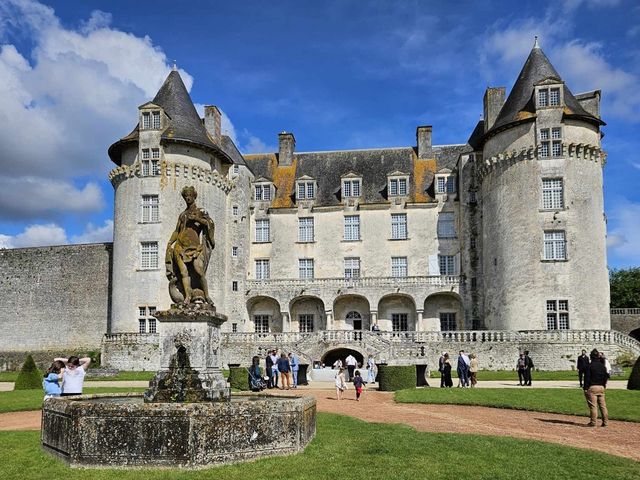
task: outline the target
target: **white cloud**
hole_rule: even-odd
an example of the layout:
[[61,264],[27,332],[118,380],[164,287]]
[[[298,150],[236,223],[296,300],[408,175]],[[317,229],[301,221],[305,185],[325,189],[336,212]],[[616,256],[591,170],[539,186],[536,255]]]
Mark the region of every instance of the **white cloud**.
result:
[[570,12],[575,10],[585,5],[589,8],[593,9],[600,8],[605,8],[614,7],[620,4],[622,0],[563,0],[562,5],[565,12]]
[[65,230],[56,224],[52,223],[46,224],[36,224],[27,226],[23,232],[14,236],[4,235],[0,235],[0,248],[12,248],[31,247],[51,245],[60,245],[67,244],[68,242]]
[[609,229],[607,243],[609,256],[616,260],[615,264],[636,265],[640,264],[640,204],[624,199],[615,202],[612,208],[608,208]]
[[113,241],[113,220],[106,220],[103,226],[95,226],[91,223],[87,224],[82,234],[73,236],[71,238],[71,243],[92,243],[109,242]]

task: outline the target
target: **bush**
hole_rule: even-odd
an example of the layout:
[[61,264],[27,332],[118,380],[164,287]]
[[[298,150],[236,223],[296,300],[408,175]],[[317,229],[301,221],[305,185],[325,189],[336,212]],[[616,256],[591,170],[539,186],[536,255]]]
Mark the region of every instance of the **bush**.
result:
[[248,373],[248,369],[245,367],[231,367],[229,371],[229,375],[228,380],[232,389],[240,390],[245,391],[249,390]]
[[638,357],[632,370],[628,381],[627,390],[640,390],[640,357]]
[[635,359],[633,355],[629,353],[625,353],[620,355],[615,359],[615,365],[617,365],[624,368],[625,367],[631,367],[634,365]]
[[43,377],[42,372],[39,371],[31,355],[28,355],[15,382],[14,390],[21,390],[42,389],[42,385]]
[[393,391],[416,387],[416,367],[412,365],[410,366],[398,366],[378,365],[378,373],[379,391]]

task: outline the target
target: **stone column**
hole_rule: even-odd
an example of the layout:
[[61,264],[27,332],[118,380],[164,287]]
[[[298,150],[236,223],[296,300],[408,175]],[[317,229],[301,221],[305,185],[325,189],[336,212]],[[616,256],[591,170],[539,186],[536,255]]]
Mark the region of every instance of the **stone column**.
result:
[[425,312],[421,309],[418,309],[417,311],[416,330],[417,331],[422,331],[424,327],[423,324],[423,312]]
[[285,332],[290,332],[291,330],[291,322],[290,313],[288,312],[281,312],[282,324],[282,331]]
[[378,313],[377,310],[371,310],[370,313],[370,328],[375,324],[377,324],[377,317]]
[[326,328],[327,330],[331,330],[334,328],[333,321],[333,311],[331,310],[327,310],[325,311],[326,319]]

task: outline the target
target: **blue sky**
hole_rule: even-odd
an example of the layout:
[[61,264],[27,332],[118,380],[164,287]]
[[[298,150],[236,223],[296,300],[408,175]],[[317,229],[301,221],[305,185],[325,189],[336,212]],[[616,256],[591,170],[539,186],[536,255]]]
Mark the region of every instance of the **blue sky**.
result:
[[640,6],[633,0],[570,0],[550,2],[397,2],[375,1],[206,2],[144,1],[64,1],[39,3],[25,0],[8,0],[0,4],[0,124],[0,246],[11,247],[110,240],[113,193],[105,175],[113,167],[106,154],[108,146],[133,128],[137,117],[137,106],[152,98],[170,70],[174,58],[197,106],[217,104],[225,113],[225,127],[243,152],[274,151],[280,130],[294,131],[299,151],[414,145],[416,125],[433,124],[434,144],[464,143],[482,113],[482,95],[487,85],[511,87],[532,46],[534,34],[539,36],[542,48],[574,93],[601,88],[607,161],[605,172],[605,197],[609,236],[609,265],[613,267],[640,265]]

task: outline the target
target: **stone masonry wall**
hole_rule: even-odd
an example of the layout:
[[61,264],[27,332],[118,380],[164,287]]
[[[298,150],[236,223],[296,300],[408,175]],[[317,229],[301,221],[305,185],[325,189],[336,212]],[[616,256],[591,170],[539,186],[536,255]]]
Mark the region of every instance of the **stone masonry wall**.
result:
[[628,334],[634,330],[640,329],[640,314],[635,314],[627,313],[623,314],[611,313],[611,323],[612,329]]

